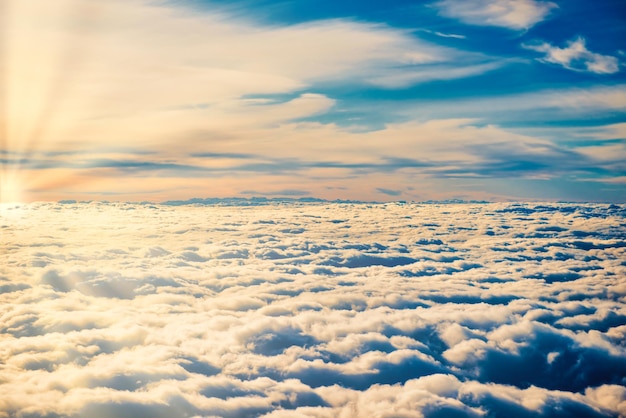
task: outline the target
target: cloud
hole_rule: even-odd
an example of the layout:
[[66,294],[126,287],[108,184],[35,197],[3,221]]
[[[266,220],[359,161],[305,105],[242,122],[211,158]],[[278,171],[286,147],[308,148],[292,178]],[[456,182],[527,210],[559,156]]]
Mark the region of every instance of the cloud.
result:
[[588,50],[586,46],[585,38],[580,37],[568,42],[566,48],[560,48],[547,43],[539,43],[523,44],[524,48],[539,52],[545,53],[545,55],[540,61],[559,65],[567,69],[575,71],[589,72],[599,74],[612,74],[618,72],[620,64],[616,57],[594,53]]
[[599,405],[603,405],[621,415],[626,414],[626,389],[624,386],[614,385],[603,385],[597,388],[593,388],[586,390],[586,394],[596,403]]
[[261,196],[259,195],[268,196],[306,196],[311,194],[310,192],[305,190],[289,189],[284,190],[270,191],[271,192],[266,191],[260,192],[251,190],[241,191],[240,194],[243,195],[254,195]]
[[400,191],[383,188],[377,188],[376,190],[380,193],[391,196],[399,196],[403,193]]
[[[228,160],[228,156],[215,165],[210,159],[190,161],[193,165],[208,166],[214,173],[262,173],[273,176],[272,183],[278,175],[288,173],[301,175],[298,181],[279,188],[301,190],[306,179],[342,179],[342,185],[346,187],[350,175],[377,175],[380,182],[375,187],[386,188],[385,184],[395,183],[402,187],[409,187],[411,180],[406,178],[408,173],[437,177],[463,176],[509,177],[514,173],[522,173],[526,176],[556,176],[576,173],[608,179],[620,173],[614,152],[608,151],[615,144],[597,143],[597,151],[587,147],[576,147],[563,140],[564,135],[581,135],[587,128],[561,128],[565,133],[546,134],[544,130],[535,135],[521,135],[494,125],[484,125],[481,120],[453,119],[389,124],[380,130],[368,132],[355,131],[331,124],[309,123],[296,123],[284,124],[279,128],[259,131],[257,136],[272,137],[274,156],[268,156],[266,144],[250,144],[251,157]],[[445,105],[443,112],[465,114],[476,109],[511,112],[540,107],[546,115],[565,115],[572,117],[596,111],[600,108],[618,110],[624,106],[622,86],[555,90],[499,98],[488,101],[474,100]],[[396,145],[394,151],[381,146],[390,135],[394,138]],[[226,143],[211,146],[227,153],[237,150]],[[327,196],[312,183],[308,188],[312,195]],[[618,126],[606,127],[616,132],[605,135],[619,135]],[[418,106],[409,106],[403,111],[414,113]],[[428,108],[437,113],[437,103]],[[299,145],[297,149],[290,146],[295,140]],[[372,194],[361,199],[377,199]],[[338,192],[331,198],[342,198]],[[383,182],[380,175],[388,175]],[[614,159],[601,158],[603,154]]]
[[[206,190],[209,179],[211,196],[236,196],[251,191],[261,194],[308,195],[333,199],[351,196],[363,200],[379,199],[389,183],[404,193],[403,198],[438,198],[444,193],[476,193],[453,185],[442,191],[433,182],[450,177],[482,178],[600,176],[610,182],[624,174],[619,165],[607,157],[616,149],[569,148],[561,142],[517,134],[496,125],[483,125],[484,112],[523,115],[517,109],[549,109],[542,117],[596,113],[624,108],[624,88],[620,85],[535,93],[473,101],[447,101],[417,108],[402,100],[402,109],[387,102],[379,118],[385,119],[373,130],[368,121],[348,126],[310,121],[321,115],[332,119],[345,110],[343,102],[329,93],[329,86],[399,89],[430,81],[474,77],[513,63],[509,61],[429,43],[415,36],[415,32],[344,18],[286,25],[262,23],[247,14],[234,15],[216,8],[195,9],[180,2],[61,0],[53,5],[43,0],[11,1],[6,5],[6,81],[7,147],[1,154],[3,194],[15,197],[22,191],[34,199],[91,199],[95,196],[158,201],[197,197],[196,190]],[[479,13],[494,13],[494,22],[533,22],[546,16],[552,4],[534,2],[486,3],[474,8]],[[461,3],[439,2],[442,13],[467,7]],[[418,182],[424,185],[424,196],[408,189]],[[588,59],[592,69],[608,65]],[[384,146],[393,137],[394,147]]]
[[[294,173],[288,161],[276,162],[282,156],[306,160],[298,150],[303,141],[320,143],[327,156],[307,159],[312,167],[309,173],[322,186],[320,180],[337,175],[330,167],[321,174],[321,164],[352,164],[340,159],[328,161],[330,144],[340,145],[342,133],[331,123],[325,133],[317,125],[297,122],[337,110],[341,103],[328,92],[328,85],[357,85],[389,89],[402,88],[431,80],[452,79],[478,75],[503,66],[500,60],[431,43],[417,37],[412,31],[347,19],[329,19],[289,25],[267,24],[242,14],[232,14],[216,8],[197,9],[179,2],[62,0],[53,5],[43,0],[33,0],[27,3],[11,0],[6,7],[6,114],[11,123],[7,126],[6,147],[3,151],[2,193],[16,196],[20,190],[44,200],[61,191],[66,197],[121,196],[135,192],[139,199],[163,200],[193,197],[187,191],[202,187],[201,176],[221,179],[212,186],[216,196],[231,196],[242,190],[256,190],[245,177],[262,173],[258,183],[272,183],[273,190],[305,190],[313,194],[317,191],[285,175]],[[388,164],[369,160],[355,164],[379,164],[386,171]],[[309,142],[301,149],[314,149],[316,145]],[[153,178],[159,178],[159,187],[154,186]],[[183,186],[181,178],[190,179]]]
[[3,209],[1,250],[7,261],[0,265],[1,362],[6,366],[0,372],[0,410],[7,416],[209,416],[340,416],[369,417],[383,413],[414,417],[512,415],[527,417],[574,416],[609,417],[624,414],[626,368],[623,270],[625,205],[531,203],[451,204],[314,202],[262,199],[198,200],[175,206],[110,202],[35,203]]
[[451,34],[439,32],[432,32],[436,35],[441,37],[448,38],[465,39],[466,37],[467,36],[455,34]]
[[[334,103],[333,99],[315,93],[315,84],[322,82],[359,83],[392,73],[400,75],[424,64],[452,62],[469,54],[422,41],[408,32],[383,25],[336,19],[289,25],[265,25],[249,17],[229,15],[215,9],[198,10],[180,4],[114,0],[103,4],[88,0],[62,0],[53,6],[43,0],[34,0],[26,4],[12,0],[6,9],[6,32],[7,90],[8,140],[12,151],[31,151],[35,148],[57,148],[62,144],[78,149],[92,149],[93,143],[157,147],[173,142],[180,132],[241,130],[248,126],[261,126],[324,112]],[[295,99],[285,102],[276,102],[263,96],[298,93]],[[24,55],[24,50],[39,51]]]
[[452,33],[446,33],[437,31],[433,31],[428,29],[422,29],[424,28],[418,30],[421,32],[427,33],[431,34],[444,38],[467,39],[465,35],[456,34]]
[[555,3],[542,1],[528,0],[472,0],[468,1],[448,0],[445,0],[434,3],[442,15],[460,20],[468,24],[484,26],[496,26],[516,30],[528,29],[538,23],[546,19],[554,8],[558,7]]
[[[626,84],[608,84],[585,87],[573,87],[557,89],[548,89],[516,94],[504,94],[487,98],[461,98],[443,103],[435,100],[418,100],[393,109],[394,114],[408,118],[425,108],[429,109],[428,118],[433,119],[457,117],[466,119],[473,118],[484,120],[496,120],[508,123],[513,120],[521,124],[519,128],[510,130],[530,136],[546,139],[550,138],[552,142],[561,144],[584,137],[603,139],[614,139],[623,137],[623,127],[618,123],[604,125],[601,121],[601,116],[607,112],[622,112],[626,110]],[[564,122],[557,126],[550,125],[544,126],[525,126],[529,123],[546,122],[559,119]],[[575,121],[585,118],[591,126],[579,126]]]
[[[187,152],[172,157],[167,150],[139,155],[132,152],[84,152],[71,155],[43,152],[21,158],[23,168],[38,179],[31,189],[40,190],[55,186],[82,199],[94,197],[85,192],[85,183],[103,193],[121,196],[134,190],[138,200],[187,200],[211,178],[212,195],[225,197],[257,195],[274,196],[315,196],[330,199],[346,199],[346,187],[361,200],[374,200],[393,195],[380,191],[389,190],[388,184],[394,184],[393,191],[402,191],[404,199],[416,199],[416,190],[411,188],[418,177],[423,181],[450,178],[554,178],[565,175],[608,179],[621,173],[621,166],[616,155],[619,145],[604,143],[574,146],[552,139],[520,134],[496,125],[486,125],[479,119],[455,118],[387,124],[380,130],[363,132],[335,125],[309,122],[294,122],[254,129],[246,132],[231,132],[232,141],[202,143],[194,133],[180,142],[190,144]],[[528,106],[541,98],[545,106],[551,106],[551,100],[567,109],[576,109],[594,101],[618,102],[621,92],[605,90],[553,92],[521,99],[517,106]],[[265,141],[247,142],[246,153],[240,153],[240,145],[250,134]],[[361,185],[364,178],[371,179],[371,187],[364,190]],[[389,137],[394,137],[394,148],[385,146]],[[327,189],[328,182],[345,189]],[[132,173],[132,181],[118,181]],[[154,178],[159,178],[159,188],[154,187]],[[610,130],[619,132],[619,126],[611,126]],[[183,178],[185,187],[179,187]]]
[[493,60],[485,62],[478,62],[473,64],[459,65],[439,65],[435,64],[413,68],[404,68],[395,71],[393,70],[387,71],[382,75],[370,78],[367,81],[377,86],[390,89],[394,89],[406,87],[421,83],[437,80],[448,80],[478,76],[500,68],[507,64],[505,61],[498,61]]

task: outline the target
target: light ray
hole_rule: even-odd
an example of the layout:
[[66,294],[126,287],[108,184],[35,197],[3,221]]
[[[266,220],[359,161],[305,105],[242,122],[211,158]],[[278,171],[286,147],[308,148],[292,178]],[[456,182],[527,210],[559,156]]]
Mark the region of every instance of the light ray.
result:
[[[59,119],[66,119],[64,105],[75,92],[75,80],[79,78],[90,51],[91,36],[102,19],[102,3],[82,0],[66,0],[56,3],[53,13],[60,26],[56,30],[41,31],[37,25],[37,10],[41,3],[32,0],[20,1],[7,0],[0,3],[0,151],[5,151],[0,164],[0,202],[26,197],[29,186],[37,189],[37,176],[41,171],[30,171],[25,166],[41,148],[54,147],[44,143],[59,140],[49,136],[50,129]],[[73,128],[64,131],[65,137],[71,137]]]

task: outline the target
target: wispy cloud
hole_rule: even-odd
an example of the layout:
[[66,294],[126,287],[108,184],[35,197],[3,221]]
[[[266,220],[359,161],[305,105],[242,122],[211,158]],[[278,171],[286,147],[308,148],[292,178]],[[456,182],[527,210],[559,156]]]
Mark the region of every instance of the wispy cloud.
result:
[[550,12],[558,6],[554,3],[542,1],[530,0],[445,0],[434,3],[434,6],[439,9],[441,14],[445,16],[458,19],[468,24],[486,26],[496,26],[516,30],[527,29],[542,21],[547,18]]
[[[38,146],[50,148],[61,144],[118,143],[157,144],[169,141],[173,133],[230,125],[263,124],[314,115],[331,107],[334,99],[308,91],[320,81],[359,83],[391,73],[413,72],[418,65],[454,60],[459,52],[420,40],[408,32],[383,25],[336,19],[289,25],[266,25],[249,19],[207,10],[201,12],[174,4],[115,0],[96,6],[90,0],[65,0],[54,5],[42,0],[35,0],[28,5],[13,0],[8,9],[8,21],[21,23],[6,27],[7,96],[8,134],[9,145],[20,150],[34,146],[23,143],[24,136],[37,136]],[[299,97],[287,103],[248,100],[244,96],[289,93],[301,92]],[[36,127],[63,74],[72,74],[63,79],[62,96],[46,116],[45,127]],[[68,53],[66,45],[80,45],[82,52],[67,63],[72,68],[60,68],[58,62]],[[71,15],[73,11],[84,7],[84,14]]]
[[453,33],[445,33],[443,32],[426,29],[420,28],[422,29],[418,29],[419,32],[423,32],[436,35],[437,36],[444,38],[467,39],[466,38],[466,37],[467,36]]
[[402,193],[402,191],[389,189],[385,188],[377,188],[376,191],[383,194],[390,196],[400,196]]
[[268,191],[266,190],[262,191],[246,190],[238,193],[242,195],[263,196],[279,196],[294,197],[298,197],[307,196],[311,194],[310,192],[305,190],[291,189],[285,189],[281,190],[277,190]]
[[464,35],[455,34],[449,33],[444,33],[436,31],[432,33],[436,34],[435,35],[446,38],[464,39],[467,37]]
[[[19,164],[41,179],[31,187],[41,190],[46,183],[61,186],[65,192],[81,194],[88,179],[93,181],[92,186],[108,190],[118,187],[121,195],[136,186],[138,198],[152,200],[175,187],[176,183],[185,184],[171,198],[181,198],[195,188],[203,189],[210,178],[211,195],[232,196],[251,193],[257,195],[284,195],[305,192],[314,197],[339,198],[347,194],[324,187],[330,184],[345,188],[351,196],[366,200],[375,200],[377,195],[396,196],[402,191],[403,195],[419,177],[422,184],[429,179],[462,178],[505,179],[541,178],[550,179],[565,175],[606,178],[623,175],[625,169],[612,157],[621,146],[598,142],[582,147],[536,136],[523,135],[495,125],[486,125],[479,119],[442,119],[423,122],[406,122],[386,125],[383,129],[365,132],[354,131],[329,124],[313,123],[287,123],[254,131],[254,137],[267,139],[257,142],[247,142],[246,153],[239,152],[241,143],[247,140],[250,131],[232,132],[231,140],[221,144],[195,144],[196,151],[171,158],[172,151],[165,148],[159,153],[140,156],[132,153],[94,153],[70,154],[40,153],[31,158],[22,157]],[[155,189],[151,183],[156,177],[160,185],[155,196],[143,193]],[[192,140],[182,140],[188,151],[193,150]],[[388,137],[394,137],[394,148],[387,147]],[[421,198],[434,198],[432,192],[424,191]],[[620,126],[613,126],[601,135],[609,135]],[[132,181],[119,182],[131,175]],[[299,147],[289,146],[295,142]]]
[[[571,120],[575,122],[589,115],[599,115],[609,112],[624,112],[626,108],[626,84],[615,84],[611,85],[597,85],[585,88],[574,87],[555,89],[537,90],[525,93],[511,94],[503,94],[496,96],[460,98],[453,101],[421,100],[414,104],[402,103],[401,107],[397,107],[392,110],[398,114],[413,115],[428,108],[428,115],[432,118],[439,118],[445,115],[451,116],[483,118],[494,118],[498,115],[508,120],[527,117],[529,113],[541,109],[541,113],[532,115],[533,120]],[[525,128],[532,132],[532,128]]]
[[544,57],[539,59],[540,61],[559,65],[569,70],[589,72],[599,74],[611,74],[619,71],[619,60],[615,57],[592,52],[587,49],[585,38],[579,37],[568,42],[566,47],[560,48],[544,42],[536,43],[523,44],[524,48],[535,51],[545,53]]
[[483,62],[469,63],[465,63],[461,65],[443,64],[434,64],[386,71],[380,75],[366,80],[372,84],[386,88],[402,88],[426,82],[438,80],[448,80],[466,78],[481,75],[500,68],[508,63],[504,60],[495,60],[483,59]]

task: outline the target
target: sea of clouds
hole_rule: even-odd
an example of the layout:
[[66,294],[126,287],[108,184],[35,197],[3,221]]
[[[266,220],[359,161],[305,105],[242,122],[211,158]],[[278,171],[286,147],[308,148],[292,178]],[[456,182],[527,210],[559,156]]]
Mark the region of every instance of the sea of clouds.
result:
[[369,204],[272,201],[245,205],[165,205],[94,202],[40,203],[2,207],[0,222],[0,417],[327,417],[626,417],[626,206],[583,204]]

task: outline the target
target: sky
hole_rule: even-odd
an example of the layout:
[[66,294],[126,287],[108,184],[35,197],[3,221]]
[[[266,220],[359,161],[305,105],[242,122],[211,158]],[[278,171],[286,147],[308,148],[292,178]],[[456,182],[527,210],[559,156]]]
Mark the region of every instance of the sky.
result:
[[625,202],[626,190],[626,6],[622,0],[548,2],[531,0],[348,1],[62,0],[3,0],[0,9],[0,202],[75,200],[161,201],[199,197],[309,197],[376,201],[461,199],[472,200],[547,200]]
[[403,203],[353,204],[342,202],[290,203],[267,201],[256,206],[186,205],[92,201],[87,203],[44,202],[10,206],[0,222],[0,416],[39,418],[177,418],[200,417],[245,418],[490,418],[616,418],[626,416],[626,205],[536,202],[475,204]]

